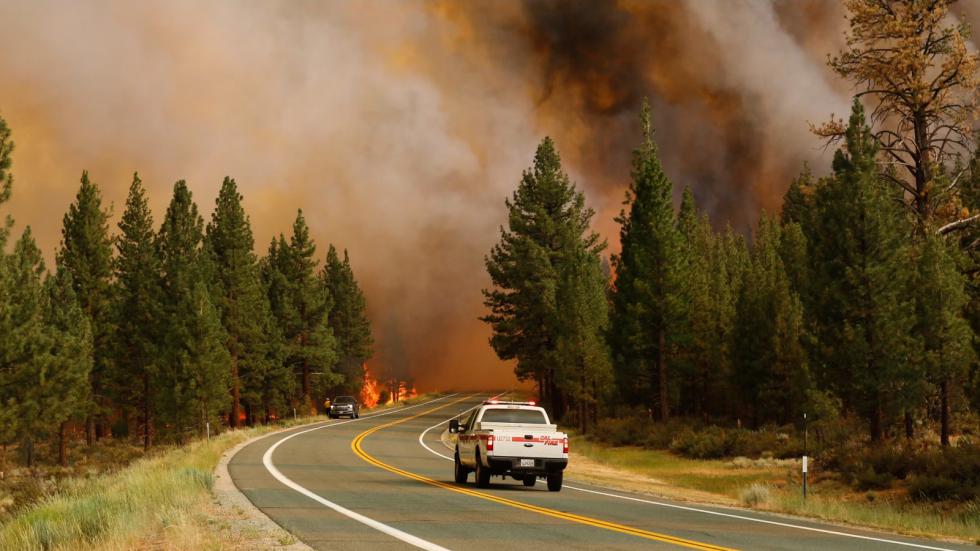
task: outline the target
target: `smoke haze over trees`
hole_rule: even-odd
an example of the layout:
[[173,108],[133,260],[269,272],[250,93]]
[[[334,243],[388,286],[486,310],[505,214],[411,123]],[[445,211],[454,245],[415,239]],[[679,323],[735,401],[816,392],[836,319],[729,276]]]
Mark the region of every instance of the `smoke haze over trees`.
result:
[[[636,114],[643,96],[650,96],[654,126],[668,139],[659,146],[664,169],[676,183],[688,187],[719,229],[728,221],[743,234],[755,225],[761,207],[777,212],[783,191],[806,159],[819,177],[828,173],[832,153],[813,141],[806,123],[847,114],[852,90],[825,65],[826,55],[842,48],[845,23],[841,5],[823,0],[594,2],[442,1],[294,3],[176,2],[153,6],[123,1],[86,5],[56,0],[0,5],[8,30],[0,36],[0,75],[15,85],[0,88],[0,112],[17,131],[19,192],[11,199],[21,224],[31,224],[49,266],[62,237],[50,220],[72,201],[81,169],[87,168],[102,188],[104,207],[114,206],[111,227],[122,213],[133,171],[139,168],[150,208],[159,216],[167,206],[173,181],[186,177],[200,205],[212,205],[226,172],[232,171],[249,206],[254,237],[263,248],[299,206],[305,210],[313,237],[322,244],[337,238],[354,252],[385,242],[386,255],[355,254],[359,277],[378,325],[378,351],[400,340],[420,387],[448,384],[486,386],[512,383],[512,366],[497,360],[487,346],[479,290],[488,284],[481,260],[504,214],[499,198],[507,195],[542,134],[553,136],[567,170],[596,210],[596,229],[618,252],[618,213],[639,128]],[[976,3],[961,2],[952,11],[976,24],[980,19]],[[454,366],[466,362],[473,370],[455,380]],[[401,337],[386,338],[389,317]]]

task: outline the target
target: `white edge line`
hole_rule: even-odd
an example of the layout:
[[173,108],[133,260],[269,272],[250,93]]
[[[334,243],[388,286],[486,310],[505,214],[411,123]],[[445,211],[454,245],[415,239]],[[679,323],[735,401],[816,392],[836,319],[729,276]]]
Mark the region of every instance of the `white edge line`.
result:
[[[565,488],[577,491],[648,504],[742,520],[833,535],[917,548],[938,551],[956,551],[951,549],[895,540],[881,538],[793,524],[710,510],[620,495],[581,488],[564,484]],[[442,454],[432,449],[424,443],[423,438],[429,431],[443,425],[447,420],[445,420],[424,430],[419,437],[419,443],[428,451],[447,460],[454,461],[454,458]],[[450,418],[458,416],[480,406],[474,406]]]
[[344,507],[326,499],[295,482],[284,475],[277,469],[272,460],[273,453],[283,443],[297,436],[325,428],[331,427],[399,412],[425,405],[445,399],[455,395],[451,394],[430,401],[361,418],[324,425],[294,433],[281,439],[271,446],[264,454],[262,458],[263,464],[270,474],[284,485],[313,500],[345,516],[406,543],[428,551],[449,551],[448,549],[375,520]]
[[631,497],[592,490],[565,485],[565,487],[573,490],[659,506],[743,520],[828,534],[897,545],[940,551],[955,551],[948,548],[934,547],[921,544],[881,538],[793,524],[709,510]]

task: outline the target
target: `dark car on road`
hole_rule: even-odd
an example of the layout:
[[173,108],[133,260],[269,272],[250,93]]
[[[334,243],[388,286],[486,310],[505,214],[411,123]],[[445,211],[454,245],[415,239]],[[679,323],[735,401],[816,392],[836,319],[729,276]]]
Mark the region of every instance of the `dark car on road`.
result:
[[360,405],[354,397],[350,396],[339,396],[332,401],[328,414],[329,417],[335,419],[344,416],[348,416],[353,419],[359,417],[359,413]]

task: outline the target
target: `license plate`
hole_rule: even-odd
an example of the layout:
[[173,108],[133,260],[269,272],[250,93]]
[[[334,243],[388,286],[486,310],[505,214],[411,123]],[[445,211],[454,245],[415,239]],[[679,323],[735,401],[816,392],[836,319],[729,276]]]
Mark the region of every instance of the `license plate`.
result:
[[520,459],[520,466],[523,467],[534,467],[535,465],[535,460],[533,459]]

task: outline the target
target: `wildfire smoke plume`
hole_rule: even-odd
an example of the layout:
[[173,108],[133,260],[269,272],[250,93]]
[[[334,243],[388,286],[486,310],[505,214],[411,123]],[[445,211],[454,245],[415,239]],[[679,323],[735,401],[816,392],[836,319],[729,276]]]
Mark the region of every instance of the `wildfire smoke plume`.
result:
[[[615,222],[629,173],[630,152],[637,142],[638,102],[649,95],[664,168],[676,183],[689,186],[717,223],[749,229],[761,208],[778,209],[780,195],[805,160],[818,172],[830,157],[807,132],[807,122],[846,112],[850,90],[825,68],[826,55],[840,49],[845,21],[839,4],[820,0],[483,1],[241,2],[234,1],[145,3],[116,0],[95,3],[37,0],[0,3],[0,75],[0,113],[15,131],[15,188],[10,210],[20,229],[30,224],[50,262],[60,239],[60,219],[74,195],[81,170],[88,169],[118,218],[133,171],[139,169],[159,222],[175,179],[187,179],[203,212],[208,212],[224,175],[231,174],[240,184],[260,253],[271,236],[287,230],[297,207],[304,207],[321,259],[329,242],[348,249],[372,310],[378,355],[385,366],[399,361],[420,388],[512,388],[512,365],[497,360],[487,344],[480,289],[489,284],[482,261],[505,221],[504,204],[544,134],[554,137],[569,171],[598,213],[594,224],[617,250]],[[976,2],[957,6],[967,20],[980,23]]]

